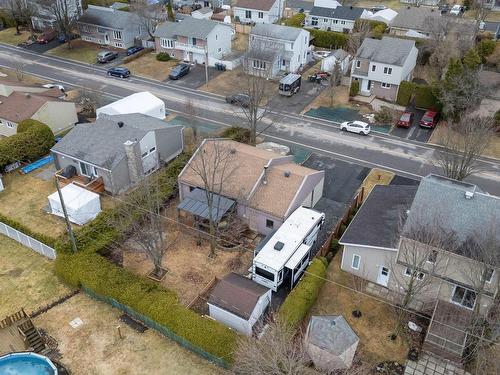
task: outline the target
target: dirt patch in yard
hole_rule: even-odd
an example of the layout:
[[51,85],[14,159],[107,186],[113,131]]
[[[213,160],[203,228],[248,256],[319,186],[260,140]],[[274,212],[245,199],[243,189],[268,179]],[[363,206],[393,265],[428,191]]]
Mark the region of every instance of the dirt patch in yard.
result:
[[158,80],[163,81],[167,79],[170,73],[171,69],[179,63],[178,61],[174,59],[166,62],[156,60],[156,54],[150,53],[139,57],[124,65],[130,70],[132,75],[135,75]]
[[64,58],[78,61],[90,64],[96,63],[97,53],[103,50],[99,45],[81,40],[78,39],[71,42],[72,49],[69,49],[67,43],[65,43],[46,52],[46,54],[58,56]]
[[333,103],[332,100],[331,90],[327,87],[304,109],[303,114],[311,109],[322,107],[332,107],[339,106],[346,107],[350,106],[349,101],[349,87],[345,86],[339,86],[335,88],[335,93],[333,97]]
[[[43,330],[58,342],[59,361],[64,365],[75,375],[90,375],[107,374],[111,375],[138,374],[205,374],[209,375],[224,374],[224,370],[212,365],[151,329],[141,333],[134,330],[119,320],[122,312],[103,303],[95,301],[83,294],[79,294],[35,319],[35,325]],[[83,321],[82,325],[73,329],[68,323],[77,317]],[[121,329],[123,340],[118,333],[117,326]]]
[[235,51],[247,51],[248,48],[249,36],[248,34],[236,33],[235,38],[232,42],[232,50]]
[[53,261],[23,246],[17,242],[0,234],[0,318],[18,311],[22,308],[28,313],[45,306],[70,292],[70,289],[64,286],[53,273]]
[[[396,315],[392,307],[367,296],[359,295],[355,292],[332,283],[326,282],[310,314],[333,315],[338,314],[343,315],[360,339],[358,350],[360,357],[364,362],[376,364],[385,361],[396,361],[404,364],[409,347],[406,337],[400,336],[392,342],[389,337],[395,327]],[[354,284],[352,275],[341,270],[340,265],[343,252],[339,251],[332,261],[328,269],[327,279],[352,288]],[[358,308],[363,313],[359,319],[352,316],[352,311]]]

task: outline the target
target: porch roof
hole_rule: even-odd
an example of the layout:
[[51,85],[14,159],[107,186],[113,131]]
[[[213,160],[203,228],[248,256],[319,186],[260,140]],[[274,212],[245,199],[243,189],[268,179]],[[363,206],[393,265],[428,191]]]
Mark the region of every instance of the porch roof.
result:
[[[177,207],[179,209],[208,220],[210,217],[210,212],[205,191],[196,187],[193,191],[191,191]],[[218,223],[226,213],[232,208],[235,203],[235,201],[217,194],[213,193],[213,197],[212,218]]]

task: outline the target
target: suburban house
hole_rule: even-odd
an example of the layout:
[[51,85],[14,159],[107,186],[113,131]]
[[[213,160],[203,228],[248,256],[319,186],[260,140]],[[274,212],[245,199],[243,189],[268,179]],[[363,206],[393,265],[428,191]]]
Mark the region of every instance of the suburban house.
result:
[[401,3],[410,4],[417,6],[438,6],[440,1],[438,0],[400,0]]
[[82,4],[81,0],[52,0],[51,7],[47,6],[47,0],[27,0],[27,3],[32,5],[34,9],[33,15],[31,18],[32,25],[35,30],[44,30],[48,28],[58,28],[56,15],[53,9],[58,9],[62,16],[66,14],[66,8],[69,19],[74,19],[81,15],[82,11]]
[[135,45],[140,40],[148,37],[148,33],[147,28],[136,13],[132,12],[105,7],[89,5],[87,9],[77,22],[77,27],[81,36],[82,40],[116,48],[125,49]]
[[307,63],[310,38],[310,33],[304,29],[278,25],[259,24],[252,28],[249,38],[249,47],[245,59],[252,74],[258,75],[263,74],[270,77],[274,77],[281,72],[294,73],[300,72],[304,65]]
[[329,8],[314,6],[306,17],[305,20],[305,27],[313,28],[322,30],[348,33],[352,32],[356,20],[360,18],[366,18],[371,14],[363,8],[348,6],[338,6],[335,8]]
[[210,317],[250,337],[254,331],[254,327],[257,322],[261,321],[265,313],[270,306],[272,294],[271,289],[265,287],[251,280],[244,276],[234,273],[229,273],[220,280],[211,293],[208,300],[209,313]]
[[72,126],[78,121],[75,104],[61,99],[64,94],[57,88],[48,89],[43,87],[27,86],[17,83],[11,84],[0,84],[0,137],[16,134],[17,130],[17,124],[21,121],[27,119],[34,119],[42,122],[48,125],[54,133],[59,132]]
[[261,23],[270,24],[275,23],[283,17],[284,7],[284,0],[238,0],[236,4],[233,8],[233,16],[236,21],[245,24],[257,24]]
[[237,216],[253,230],[266,235],[280,227],[286,218],[300,206],[313,207],[322,196],[324,177],[325,172],[311,169],[295,164],[292,156],[285,156],[226,139],[205,139],[178,177],[180,199],[181,203],[186,199],[190,199],[191,195],[198,190],[204,190],[205,186],[199,174],[200,167],[202,163],[214,164],[214,155],[224,153],[228,155],[224,172],[217,170],[213,171],[215,180],[220,179],[224,173],[224,183],[217,187],[217,194],[226,200],[231,200],[235,204]]
[[417,58],[418,51],[413,40],[395,38],[391,37],[383,37],[381,40],[369,38],[364,39],[354,58],[351,71],[351,85],[353,81],[359,81],[359,94],[366,96],[374,95],[377,97],[391,101],[395,101],[397,97],[399,88],[401,81],[411,81]]
[[420,38],[429,38],[435,33],[443,19],[439,11],[432,8],[424,7],[402,7],[398,12],[397,16],[392,21],[390,28],[390,34],[397,36],[413,37]]
[[287,0],[285,6],[283,17],[285,18],[289,18],[299,13],[303,13],[307,15],[313,7],[315,5],[309,1],[305,0]]
[[96,116],[99,117],[103,114],[112,115],[119,115],[138,113],[158,118],[158,119],[162,120],[166,118],[165,102],[149,92],[138,92],[96,109]]
[[340,69],[343,75],[348,72],[350,66],[350,62],[352,57],[349,53],[341,49],[337,49],[329,56],[321,60],[321,71],[332,72],[336,64],[340,64]]
[[493,11],[500,11],[500,0],[485,0],[484,3],[484,8],[487,8],[492,10]]
[[51,149],[54,156],[56,168],[65,172],[57,174],[69,178],[76,175],[90,180],[102,179],[106,191],[112,194],[118,194],[125,191],[143,178],[180,154],[183,149],[183,126],[172,126],[157,118],[137,113],[124,115],[107,115],[103,114],[93,123],[78,124]]
[[232,29],[230,25],[206,19],[199,19],[187,16],[179,22],[166,22],[159,24],[154,34],[156,50],[158,52],[165,52],[179,60],[202,64],[205,64],[208,58],[208,65],[212,66],[226,55],[231,52]]

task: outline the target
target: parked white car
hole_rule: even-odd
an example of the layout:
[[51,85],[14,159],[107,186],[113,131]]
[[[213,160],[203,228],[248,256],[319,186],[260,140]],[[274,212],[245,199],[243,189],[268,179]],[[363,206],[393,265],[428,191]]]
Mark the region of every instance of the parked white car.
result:
[[463,9],[461,5],[456,4],[456,5],[453,6],[450,11],[450,14],[458,16],[458,14],[459,16],[462,10]]
[[347,131],[355,133],[364,135],[368,135],[371,131],[370,126],[369,124],[361,121],[347,121],[349,122],[345,122],[341,123],[340,128],[343,131]]

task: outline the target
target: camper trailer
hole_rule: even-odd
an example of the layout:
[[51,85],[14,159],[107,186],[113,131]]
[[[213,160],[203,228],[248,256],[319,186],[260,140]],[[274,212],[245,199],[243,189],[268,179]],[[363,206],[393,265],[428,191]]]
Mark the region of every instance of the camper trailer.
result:
[[291,73],[283,77],[279,82],[279,94],[286,96],[291,96],[298,92],[300,88],[301,84],[301,75],[292,73]]
[[316,241],[319,232],[324,222],[325,214],[312,209],[301,206],[294,211],[287,219],[276,231],[265,238],[255,251],[252,267],[252,279],[256,282],[271,289],[276,292],[282,284],[288,285],[292,288],[303,272],[309,263],[311,255],[311,247]]

